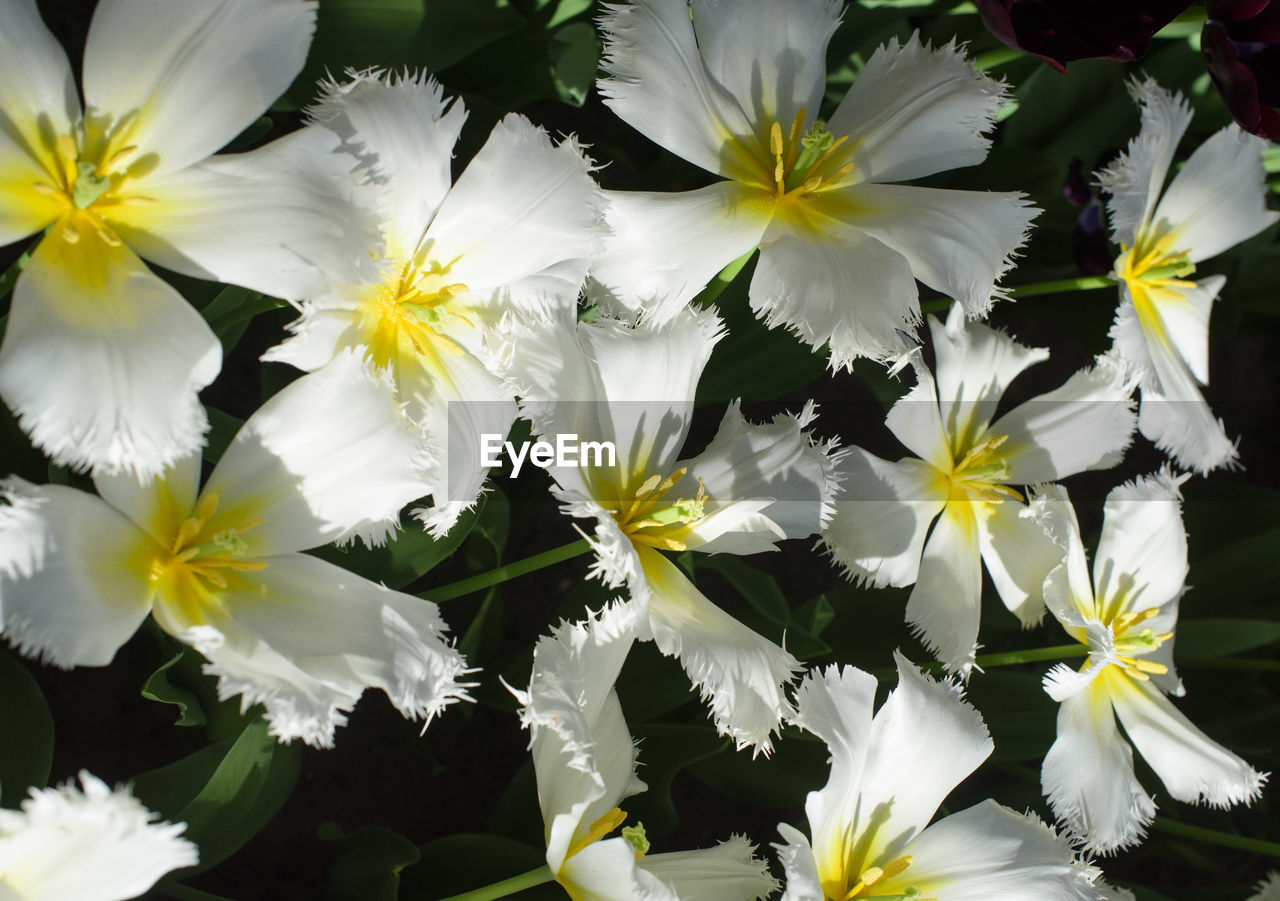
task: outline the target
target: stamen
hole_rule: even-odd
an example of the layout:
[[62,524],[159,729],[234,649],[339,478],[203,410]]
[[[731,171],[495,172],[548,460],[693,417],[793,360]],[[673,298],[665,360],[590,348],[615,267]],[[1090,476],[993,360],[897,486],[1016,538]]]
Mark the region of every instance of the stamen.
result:
[[103,225],[98,225],[96,228],[97,233],[103,242],[112,247],[120,247],[123,243],[113,230]]
[[783,141],[781,127],[779,122],[775,121],[771,125],[770,140],[770,149],[772,154],[778,158],[779,164],[781,164],[781,157],[783,150]]
[[604,814],[591,825],[586,833],[570,845],[565,856],[566,860],[607,835],[623,824],[627,815],[619,808],[615,807]]
[[62,227],[62,235],[65,242],[73,245],[79,242],[80,238],[79,232],[72,223],[68,222]]
[[104,176],[113,171],[117,165],[137,151],[137,145],[129,145],[116,152],[106,162],[99,166],[96,172],[99,176]]
[[52,186],[42,182],[40,182],[31,184],[30,188],[37,193],[46,196],[60,193],[57,189]]

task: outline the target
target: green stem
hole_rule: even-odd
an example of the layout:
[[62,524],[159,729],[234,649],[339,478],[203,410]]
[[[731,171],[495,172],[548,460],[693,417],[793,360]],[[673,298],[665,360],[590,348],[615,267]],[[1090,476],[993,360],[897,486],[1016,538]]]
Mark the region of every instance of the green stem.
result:
[[973,68],[978,71],[985,71],[999,65],[1015,60],[1023,55],[1023,51],[1013,47],[1002,46],[978,55],[973,62]]
[[544,864],[538,868],[480,888],[445,898],[441,901],[492,901],[538,885],[553,881],[554,877],[548,866]]
[[588,541],[584,538],[502,566],[480,574],[424,592],[420,596],[435,602],[446,601],[490,587],[520,576],[583,554],[591,550]]
[[980,667],[987,668],[1043,661],[1084,657],[1088,654],[1088,647],[1079,643],[1016,651],[978,655],[975,659],[975,664]]
[[1153,823],[1153,827],[1157,830],[1225,847],[1276,857],[1280,857],[1280,843],[1241,836],[1212,829],[1192,825],[1158,816]]
[[1087,276],[1082,277],[1056,280],[1011,287],[1008,292],[1009,296],[1016,298],[1072,291],[1092,290],[1117,286],[1117,282],[1112,276]]
[[755,252],[753,247],[750,251],[725,266],[707,286],[694,299],[692,303],[696,307],[704,309],[710,306],[738,275]]

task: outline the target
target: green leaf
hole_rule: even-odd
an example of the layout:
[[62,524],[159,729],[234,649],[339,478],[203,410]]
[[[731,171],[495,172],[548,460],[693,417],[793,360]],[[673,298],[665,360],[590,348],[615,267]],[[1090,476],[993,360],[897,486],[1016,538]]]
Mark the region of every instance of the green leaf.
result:
[[201,312],[213,332],[219,337],[225,353],[229,352],[238,342],[252,319],[261,313],[282,308],[286,305],[284,301],[236,286],[229,286],[222,289]]
[[0,718],[6,738],[0,742],[0,805],[13,809],[26,797],[30,786],[44,787],[47,783],[52,763],[54,735],[53,720],[40,688],[23,665],[6,652],[0,650]]
[[283,99],[275,105],[277,109],[299,109],[313,101],[316,82],[329,72],[340,78],[345,69],[383,68],[387,70],[425,70],[433,74],[452,66],[489,44],[521,28],[525,19],[505,0],[324,0],[320,7],[317,29],[305,67]]
[[594,82],[602,45],[592,25],[584,21],[567,25],[559,29],[552,35],[548,45],[547,52],[552,71],[552,78],[560,100],[575,106],[582,106]]
[[1175,661],[1210,660],[1240,653],[1280,641],[1280,622],[1270,620],[1211,618],[1191,618],[1180,621],[1177,627],[1175,642]]
[[632,728],[640,749],[641,774],[648,787],[646,791],[622,803],[628,814],[628,824],[644,823],[648,835],[660,837],[672,831],[679,822],[679,812],[671,797],[672,783],[677,773],[700,761],[710,758],[730,748],[730,740],[719,736],[708,725],[652,724]]
[[401,590],[451,556],[469,534],[478,521],[480,508],[479,504],[465,511],[444,538],[436,539],[412,519],[383,546],[370,548],[359,542],[343,546],[330,545],[312,550],[312,554],[374,581],[381,581],[390,588]]
[[401,870],[417,862],[420,856],[417,846],[399,834],[379,826],[366,826],[347,836],[334,822],[320,826],[320,839],[338,844],[338,854],[331,867],[324,894],[325,901],[396,901],[399,891]]
[[[545,863],[545,849],[499,836],[470,833],[461,833],[440,838],[421,846],[419,862],[403,870],[399,901],[430,901],[478,888],[531,870]],[[553,899],[564,901],[564,890],[554,882],[522,892],[521,899]]]
[[790,620],[790,611],[785,597],[776,580],[770,575],[757,570],[739,558],[725,554],[715,555],[697,554],[694,559],[696,569],[713,571],[720,575],[759,613],[775,624],[784,625]]
[[215,464],[220,459],[243,424],[243,420],[211,407],[207,407],[206,411],[210,425],[203,454],[205,460]]
[[176,726],[198,726],[206,724],[206,717],[197,694],[172,681],[170,670],[178,664],[188,652],[184,649],[179,651],[150,675],[142,687],[141,694],[148,699],[177,706],[179,711]]
[[751,752],[727,749],[689,766],[690,773],[701,782],[722,795],[755,805],[771,807],[787,807],[802,801],[809,791],[818,789],[827,778],[827,749],[821,742],[797,740],[798,733],[790,727],[780,741],[776,742],[773,756],[752,758]]
[[137,776],[134,792],[145,805],[171,821],[187,823],[185,835],[200,847],[200,863],[183,873],[199,873],[221,862],[243,846],[271,820],[290,795],[297,780],[301,751],[298,744],[282,745],[269,735],[266,722],[260,719],[249,724],[236,740],[219,742],[170,765]]

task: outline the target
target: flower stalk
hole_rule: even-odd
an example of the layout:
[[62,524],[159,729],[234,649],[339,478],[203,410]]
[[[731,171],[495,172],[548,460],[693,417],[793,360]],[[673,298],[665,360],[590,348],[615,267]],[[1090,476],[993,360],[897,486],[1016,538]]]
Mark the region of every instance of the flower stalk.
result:
[[442,901],[491,901],[552,881],[554,877],[547,865],[543,865],[530,871],[491,884],[483,887],[442,899]]
[[419,596],[438,602],[452,599],[484,589],[586,553],[592,548],[586,538],[575,541],[455,582],[427,591]]

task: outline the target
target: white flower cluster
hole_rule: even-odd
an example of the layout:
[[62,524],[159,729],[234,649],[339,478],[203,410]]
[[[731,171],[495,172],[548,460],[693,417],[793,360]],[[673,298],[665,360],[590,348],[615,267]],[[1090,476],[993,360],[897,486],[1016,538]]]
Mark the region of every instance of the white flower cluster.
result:
[[[303,552],[336,541],[385,541],[408,504],[423,527],[442,537],[480,496],[488,471],[472,450],[525,417],[539,438],[568,434],[615,448],[610,462],[548,469],[565,513],[593,522],[594,575],[626,596],[538,642],[529,690],[516,693],[531,737],[551,873],[577,899],[761,899],[778,887],[743,836],[706,850],[651,854],[642,829],[627,827],[619,803],[644,788],[614,683],[634,640],[679,659],[721,734],[766,755],[786,723],[813,733],[830,750],[830,779],[806,801],[809,835],[780,824],[785,900],[1102,898],[1104,888],[1078,848],[1105,854],[1140,841],[1155,812],[1114,716],[1174,799],[1225,806],[1255,799],[1266,777],[1200,732],[1165,697],[1183,693],[1172,663],[1173,632],[1188,567],[1177,477],[1170,470],[1117,487],[1109,497],[1092,580],[1063,477],[1117,465],[1138,428],[1180,465],[1203,473],[1235,462],[1236,449],[1206,405],[1208,313],[1225,279],[1188,280],[1196,265],[1268,226],[1259,141],[1231,125],[1203,144],[1164,189],[1190,108],[1150,81],[1135,85],[1143,126],[1126,153],[1105,170],[1121,298],[1109,352],[1050,392],[995,416],[1006,387],[1047,354],[982,323],[1037,212],[1021,194],[943,190],[896,183],[982,162],[1006,86],[973,68],[960,47],[891,40],[877,50],[828,119],[818,116],[827,81],[822,52],[841,21],[839,0],[642,0],[605,6],[602,95],[624,122],[721,180],[685,194],[603,192],[581,147],[509,114],[453,181],[450,163],[468,111],[427,75],[363,71],[324,84],[304,128],[250,153],[217,153],[264,112],[302,68],[318,8],[306,0],[100,0],[87,41],[82,90],[31,0],[4,0],[0,15],[0,243],[40,234],[15,286],[0,355],[0,396],[52,461],[90,472],[96,493],[9,477],[0,488],[0,631],[21,651],[59,666],[107,666],[149,613],[164,631],[204,654],[221,696],[263,706],[273,735],[327,748],[366,687],[381,688],[406,718],[429,720],[469,694],[468,669],[433,603],[386,588]],[[691,303],[721,268],[758,248],[749,304],[769,326],[784,325],[842,369],[865,356],[916,378],[885,422],[912,455],[894,462],[814,436],[815,405],[756,424],[732,404],[703,452],[684,458],[698,381],[725,329],[716,313]],[[952,677],[937,682],[897,656],[898,684],[877,712],[873,676],[838,664],[805,673],[796,657],[717,607],[669,554],[753,554],[811,535],[856,581],[912,588],[905,616]],[[989,801],[930,823],[946,795],[993,751],[992,738],[959,686],[976,672],[983,563],[1003,603],[1027,626],[1050,612],[1089,653],[1083,669],[1055,666],[1044,688],[1061,705],[1057,740],[1043,761],[1043,789],[1065,832]],[[134,800],[84,775],[84,791],[44,792],[0,820],[0,898],[128,898],[195,856],[173,826],[153,826]],[[307,373],[262,404],[202,481],[206,416],[197,396],[221,371],[221,344],[204,320],[144,259],[175,272],[265,292],[297,307],[289,338],[263,356]],[[104,861],[148,861],[89,892],[76,869],[36,872],[69,831]],[[919,282],[956,300],[945,322],[928,319],[933,369],[917,343]],[[599,315],[578,321],[583,291]]]

